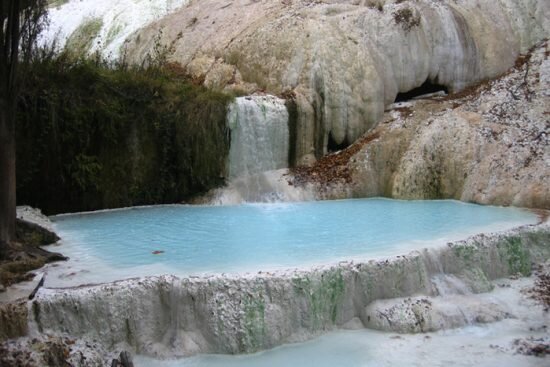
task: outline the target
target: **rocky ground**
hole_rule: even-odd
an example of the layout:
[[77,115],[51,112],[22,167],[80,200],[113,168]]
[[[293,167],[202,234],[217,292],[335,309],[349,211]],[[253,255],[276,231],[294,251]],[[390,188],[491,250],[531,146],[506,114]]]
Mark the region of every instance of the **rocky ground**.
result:
[[64,367],[68,366],[81,367],[102,367],[110,365],[109,353],[103,347],[100,343],[85,341],[81,339],[76,339],[65,336],[43,334],[37,337],[25,337],[5,342],[0,345],[0,365],[7,367],[40,367],[44,366],[57,367]]
[[60,239],[56,234],[52,232],[51,222],[37,210],[26,207],[20,207],[18,210],[18,218],[16,224],[16,234],[17,240],[8,247],[0,261],[0,292],[5,291],[5,288],[15,283],[31,279],[35,276],[30,271],[40,268],[47,263],[67,259],[62,255],[44,250],[40,247],[56,243]]
[[[535,280],[534,285],[530,288],[523,290],[523,293],[532,299],[536,300],[544,309],[546,316],[550,311],[550,262],[546,262],[545,264],[539,265],[535,268],[534,276]],[[546,335],[545,337],[537,338],[533,337],[521,338],[515,340],[513,346],[517,353],[527,355],[533,355],[539,357],[544,357],[550,355],[550,335]],[[547,331],[550,325],[542,325],[541,328]]]

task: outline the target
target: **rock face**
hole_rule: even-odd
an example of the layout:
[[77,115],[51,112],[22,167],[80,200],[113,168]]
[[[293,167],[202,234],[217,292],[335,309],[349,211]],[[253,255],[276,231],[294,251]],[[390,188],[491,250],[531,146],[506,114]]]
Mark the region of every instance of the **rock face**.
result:
[[299,163],[310,162],[326,153],[328,144],[349,145],[381,119],[385,107],[393,102],[398,92],[406,92],[428,81],[445,87],[451,91],[458,91],[476,82],[499,75],[510,67],[518,55],[550,33],[550,4],[543,0],[518,1],[514,0],[445,2],[429,0],[413,1],[306,0],[280,1],[263,0],[259,1],[238,0],[222,5],[216,0],[195,1],[141,30],[131,37],[128,47],[129,57],[136,61],[145,59],[159,43],[174,51],[169,58],[186,66],[189,73],[209,86],[250,92],[256,89],[263,89],[275,94],[293,95],[296,106],[294,117],[296,126],[295,161]]
[[366,325],[371,321],[368,305],[375,300],[416,295],[435,296],[442,293],[441,276],[453,276],[460,287],[447,287],[445,292],[484,291],[491,289],[490,280],[517,273],[530,274],[532,262],[542,262],[549,258],[550,229],[546,223],[490,236],[481,235],[437,249],[425,250],[389,260],[360,263],[345,263],[308,270],[267,273],[234,278],[225,276],[179,278],[171,276],[154,277],[121,281],[115,283],[66,289],[40,289],[31,305],[32,329],[41,332],[65,332],[73,336],[101,340],[108,349],[130,348],[138,353],[163,357],[189,355],[200,353],[248,353],[273,347],[285,343],[306,340],[339,326],[354,327]]
[[28,311],[26,302],[16,302],[12,303],[0,303],[0,343],[8,339],[20,337],[26,335],[28,331],[27,326]]
[[123,47],[126,40],[133,32],[188,3],[188,0],[120,0],[116,1],[104,0],[66,0],[58,1],[54,0],[48,10],[49,23],[43,35],[43,41],[47,42],[55,39],[59,47],[67,45],[75,52],[86,54],[97,52],[107,58],[118,58],[123,52]]
[[[424,199],[451,198],[478,203],[543,208],[550,208],[550,137],[548,106],[550,102],[550,44],[544,42],[531,52],[518,60],[517,65],[504,76],[453,96],[406,102],[393,105],[376,128],[350,148],[336,155],[327,156],[306,171],[297,170],[294,181],[317,183],[317,190],[324,198],[383,196],[407,199]],[[328,178],[319,183],[318,177]]]
[[[462,288],[453,275],[443,276],[455,286],[446,289],[452,293],[438,289],[438,296],[421,296],[393,299],[377,300],[368,305],[365,310],[367,321],[366,327],[381,330],[402,333],[421,333],[456,328],[478,323],[490,323],[506,319],[521,319],[523,315],[541,313],[548,320],[546,303],[541,295],[539,285],[549,276],[550,262],[540,264],[535,274],[537,279],[522,278],[518,280],[502,279],[495,282],[487,283],[493,290],[484,289],[482,293],[471,293],[467,287]],[[535,312],[532,306],[537,304],[541,308]]]
[[[280,183],[265,183],[261,173],[254,180],[252,194],[240,195],[245,201],[249,197],[310,197],[331,198],[377,196],[404,198],[452,198],[483,203],[550,208],[549,172],[547,111],[549,82],[548,46],[508,76],[479,90],[480,96],[463,93],[461,98],[416,103],[395,108],[386,115],[383,111],[394,102],[397,94],[430,83],[454,93],[506,72],[520,54],[550,35],[550,3],[544,0],[450,1],[338,0],[230,1],[222,5],[216,0],[166,2],[158,0],[162,10],[129,27],[135,29],[145,26],[129,37],[126,29],[115,39],[124,38],[128,59],[138,63],[163,60],[179,62],[194,80],[214,89],[243,93],[266,92],[286,97],[288,113],[288,156],[284,159],[284,142],[273,144],[272,137],[287,134],[273,125],[257,124],[266,131],[268,150],[258,146],[258,135],[251,129],[241,145],[232,147],[232,152],[247,146],[246,159],[232,159],[235,178],[248,169],[244,166],[277,147],[274,167],[282,169],[285,160],[291,165],[313,163],[329,151],[341,149],[355,142],[366,132],[375,129],[378,137],[346,163],[348,181],[303,194],[302,189],[284,188],[284,195],[269,192]],[[247,119],[262,121],[261,104],[271,104],[277,121],[284,119],[281,99],[259,102],[262,97],[239,100],[231,112],[230,122],[238,109],[254,111]],[[118,5],[107,7],[87,2],[81,9],[101,15],[101,33],[109,22],[116,29]],[[52,23],[67,9],[74,5],[74,0],[51,12]],[[249,180],[234,185],[252,187]],[[123,5],[133,2],[142,4],[141,0],[126,0]],[[260,164],[253,169],[272,169]]]

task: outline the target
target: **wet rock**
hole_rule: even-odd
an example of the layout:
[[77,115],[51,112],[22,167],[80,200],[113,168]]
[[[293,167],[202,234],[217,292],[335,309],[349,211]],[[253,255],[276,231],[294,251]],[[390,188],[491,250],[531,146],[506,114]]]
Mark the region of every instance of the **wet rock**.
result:
[[536,278],[535,285],[533,288],[526,290],[526,293],[532,298],[536,300],[542,304],[546,312],[550,312],[550,262],[547,262],[538,266],[535,271],[535,276]]
[[415,333],[430,332],[456,328],[478,323],[489,323],[514,317],[503,305],[480,299],[474,295],[469,296],[424,297],[377,301],[368,306],[365,311],[365,316],[367,320],[366,327],[379,330],[406,333]]
[[23,336],[27,334],[28,327],[27,324],[27,320],[28,314],[26,302],[15,302],[13,303],[0,303],[0,342],[11,338],[15,338]]
[[26,337],[15,339],[0,343],[0,366],[11,367],[19,367],[23,366],[34,367],[65,367],[69,366],[80,367],[104,367],[109,365],[107,361],[110,354],[98,343],[82,340],[76,340],[67,336],[43,334],[32,338]]
[[538,338],[530,337],[525,339],[517,339],[513,342],[513,346],[516,351],[516,353],[526,355],[534,356],[543,358],[550,355],[550,337]]
[[[505,277],[521,268],[523,263],[545,261],[550,255],[548,243],[550,233],[547,223],[493,235],[477,236],[439,248],[413,252],[407,256],[357,264],[345,261],[331,266],[313,267],[307,270],[290,270],[240,276],[218,275],[180,279],[174,276],[147,277],[104,284],[64,289],[40,289],[34,301],[40,314],[34,319],[40,329],[52,333],[63,331],[78,337],[92,337],[103,342],[108,349],[124,343],[136,353],[160,357],[186,356],[199,353],[250,353],[287,343],[307,340],[338,327],[358,327],[375,322],[376,313],[366,314],[365,309],[376,300],[425,295],[420,299],[410,298],[410,302],[395,310],[408,314],[402,328],[413,331],[433,330],[473,323],[489,322],[511,317],[515,313],[500,304],[488,300],[468,301],[470,296],[445,303],[434,300],[439,292],[432,282],[435,276],[442,273],[454,275],[458,283],[465,269],[475,269],[488,281]],[[511,288],[497,287],[498,292],[515,291]],[[463,281],[462,287],[470,292],[474,289]],[[449,287],[448,297],[453,297],[453,290],[461,287]],[[524,260],[517,265],[518,254]],[[464,317],[458,310],[464,311],[469,317]],[[454,304],[465,304],[461,309]]]
[[[549,6],[543,0],[525,3],[509,0],[481,3],[477,1],[437,2],[429,0],[411,1],[381,1],[378,6],[365,6],[364,1],[321,1],[297,0],[289,2],[233,1],[230,7],[220,7],[217,0],[194,2],[139,31],[130,38],[127,49],[129,58],[139,63],[153,50],[161,29],[160,43],[170,45],[177,39],[171,60],[189,66],[193,74],[199,72],[206,84],[211,78],[217,87],[233,88],[241,82],[229,76],[233,66],[243,81],[255,85],[256,89],[279,95],[293,93],[297,105],[296,126],[295,162],[303,163],[327,153],[330,139],[338,145],[349,145],[378,123],[386,106],[394,102],[396,95],[420,86],[427,80],[436,81],[452,91],[461,90],[476,82],[497,76],[513,65],[516,57],[548,34]],[[197,22],[182,34],[181,26],[197,19],[209,19]]]
[[132,357],[130,353],[126,351],[122,351],[117,359],[113,359],[111,363],[111,367],[134,367],[133,361]]

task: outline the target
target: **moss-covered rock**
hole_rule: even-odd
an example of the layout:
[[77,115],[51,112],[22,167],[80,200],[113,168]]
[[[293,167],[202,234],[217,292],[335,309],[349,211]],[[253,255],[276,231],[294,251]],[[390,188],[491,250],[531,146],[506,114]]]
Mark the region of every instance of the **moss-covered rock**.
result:
[[10,303],[0,304],[0,342],[8,339],[20,337],[26,335],[28,330],[27,319],[28,314],[26,302],[20,302],[18,303]]

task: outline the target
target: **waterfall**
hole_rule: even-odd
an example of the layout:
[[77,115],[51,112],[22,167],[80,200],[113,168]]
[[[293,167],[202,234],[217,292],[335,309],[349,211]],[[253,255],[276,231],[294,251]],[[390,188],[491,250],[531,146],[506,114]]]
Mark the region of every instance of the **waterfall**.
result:
[[284,100],[273,96],[248,96],[238,98],[229,108],[227,120],[231,133],[231,145],[229,155],[228,170],[230,180],[242,177],[258,174],[264,172],[288,167],[289,136],[288,119],[289,115]]

